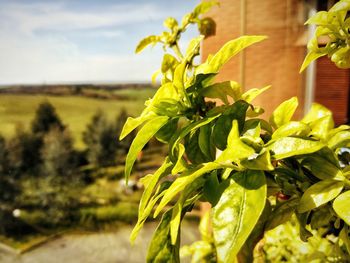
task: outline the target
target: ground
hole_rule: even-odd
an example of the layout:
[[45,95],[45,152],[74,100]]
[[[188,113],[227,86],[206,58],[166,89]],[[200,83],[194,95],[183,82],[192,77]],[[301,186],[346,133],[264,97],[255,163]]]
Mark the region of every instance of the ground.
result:
[[[91,233],[76,233],[66,234],[48,241],[22,254],[18,254],[15,250],[4,247],[0,247],[0,262],[5,263],[87,263],[138,263],[145,262],[148,244],[156,225],[155,223],[148,223],[140,233],[133,247],[130,244],[128,239],[132,228],[131,226],[123,227],[115,232]],[[199,236],[196,224],[185,222],[182,229],[182,244],[189,244],[196,240]]]

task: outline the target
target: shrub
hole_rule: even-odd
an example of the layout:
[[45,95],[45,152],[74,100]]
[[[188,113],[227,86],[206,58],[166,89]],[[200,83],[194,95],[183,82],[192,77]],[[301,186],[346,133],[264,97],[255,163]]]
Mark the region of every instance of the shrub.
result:
[[[260,119],[263,109],[252,104],[253,99],[268,88],[243,91],[238,83],[233,81],[215,82],[215,77],[222,67],[230,58],[251,45],[264,40],[265,36],[245,36],[229,41],[215,54],[210,56],[200,65],[194,64],[194,59],[200,52],[200,44],[205,36],[199,36],[190,42],[184,55],[180,50],[178,42],[181,34],[191,24],[196,24],[202,33],[216,31],[205,27],[214,27],[213,21],[200,17],[218,2],[202,2],[183,18],[180,25],[174,18],[165,19],[164,25],[170,30],[143,39],[137,47],[137,53],[148,45],[161,43],[165,50],[172,49],[175,55],[165,53],[160,71],[162,75],[161,85],[153,98],[146,102],[146,107],[138,118],[128,118],[120,137],[122,139],[137,127],[143,125],[132,143],[126,159],[125,174],[127,181],[138,153],[151,138],[155,137],[169,146],[168,155],[159,169],[153,174],[142,178],[145,189],[139,205],[138,221],[131,235],[132,242],[155,207],[154,217],[164,214],[150,244],[146,262],[179,262],[179,235],[181,222],[186,213],[190,211],[197,201],[206,201],[212,204],[210,220],[211,224],[204,240],[197,248],[196,260],[204,260],[208,253],[215,256],[215,261],[224,262],[249,262],[253,260],[253,249],[265,232],[287,221],[295,213],[300,229],[300,239],[306,242],[312,234],[310,228],[321,232],[325,237],[333,235],[337,238],[333,246],[339,249],[349,249],[349,234],[350,216],[348,208],[350,200],[350,178],[349,166],[340,166],[338,153],[342,147],[348,147],[350,142],[350,127],[345,125],[335,128],[331,111],[315,102],[308,114],[298,121],[291,121],[298,104],[297,98],[291,98],[278,106],[268,120]],[[210,99],[222,100],[221,106]],[[349,1],[343,0],[346,5],[350,9]]]

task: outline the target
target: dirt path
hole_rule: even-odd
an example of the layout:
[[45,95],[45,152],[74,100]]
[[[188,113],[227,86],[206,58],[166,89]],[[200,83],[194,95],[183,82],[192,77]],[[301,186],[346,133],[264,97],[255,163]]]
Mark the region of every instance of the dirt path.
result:
[[[133,248],[128,241],[132,227],[124,227],[115,232],[87,234],[68,234],[51,241],[23,254],[18,254],[9,249],[0,249],[0,262],[3,263],[91,263],[137,263],[145,262],[148,243],[155,228],[155,224],[151,223],[145,225]],[[182,232],[182,243],[187,244],[192,242],[198,238],[198,232],[196,226],[188,223],[184,225]]]

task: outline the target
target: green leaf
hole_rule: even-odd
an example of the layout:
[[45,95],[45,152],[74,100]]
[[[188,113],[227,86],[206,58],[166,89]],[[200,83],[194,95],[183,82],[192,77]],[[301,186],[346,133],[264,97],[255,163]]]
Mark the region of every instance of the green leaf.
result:
[[203,186],[205,180],[202,178],[197,178],[194,182],[186,186],[186,187],[182,193],[181,193],[180,197],[176,203],[173,208],[171,221],[170,224],[170,231],[171,243],[174,245],[178,239],[178,236],[180,228],[181,221],[183,210],[183,208],[187,199],[191,195],[196,191]]
[[169,148],[170,156],[175,163],[175,160],[173,160],[175,157],[175,149],[179,142],[188,134],[192,131],[193,131],[213,121],[214,120],[219,117],[219,114],[216,114],[216,115],[209,117],[203,119],[199,121],[191,123],[181,130],[181,132],[176,136],[174,135],[169,143],[170,147]]
[[304,60],[299,72],[301,73],[302,72],[308,67],[311,62],[323,56],[327,55],[327,53],[325,52],[316,52],[312,51],[308,53]]
[[218,262],[235,262],[237,254],[244,243],[250,234],[258,220],[264,208],[266,199],[266,185],[264,173],[261,171],[248,171],[237,173],[233,175],[233,180],[231,179],[230,184],[224,191],[218,203],[213,209],[213,230],[215,243],[217,250]]
[[174,118],[170,120],[156,133],[155,137],[161,142],[165,143],[169,142],[169,141],[174,133],[176,132],[179,118]]
[[224,81],[226,82],[217,83],[207,87],[201,90],[200,93],[203,96],[209,98],[218,99],[222,100],[225,104],[229,104],[229,102],[227,96],[230,96],[235,101],[236,101],[241,98],[241,88],[239,84],[237,82],[233,81]]
[[140,41],[136,48],[135,53],[139,53],[140,52],[146,47],[151,44],[154,45],[158,42],[160,41],[159,36],[158,36],[153,35],[149,36],[145,38]]
[[341,231],[339,235],[339,236],[344,243],[346,247],[349,254],[350,254],[350,233],[349,226],[347,226],[345,225]]
[[184,77],[188,65],[186,61],[184,61],[178,65],[175,69],[174,76],[173,84],[180,96],[180,98],[184,98],[186,93],[185,94]]
[[175,165],[172,171],[172,174],[175,175],[184,171],[187,169],[187,163],[183,160],[182,156],[183,156],[185,152],[185,148],[183,144],[179,143],[178,145],[177,143],[176,152],[177,158],[175,164]]
[[332,115],[328,115],[318,119],[310,123],[309,126],[311,127],[311,131],[309,135],[325,140],[326,140],[329,131],[333,129],[334,125],[334,123]]
[[307,226],[308,219],[310,212],[306,212],[306,213],[299,214],[301,213],[296,213],[296,216],[299,223],[300,239],[305,242],[308,242],[308,238],[312,237],[313,236],[311,232],[306,229],[306,224]]
[[332,179],[337,179],[341,180],[343,177],[342,172],[338,167],[328,160],[320,156],[314,155],[315,156],[310,156],[306,158],[302,161],[302,166],[308,167],[312,171],[313,175],[317,177],[322,180]]
[[267,145],[267,149],[272,151],[275,159],[282,159],[298,155],[309,154],[317,151],[324,147],[325,145],[319,141],[316,141],[299,138],[293,137],[284,137],[273,141]]
[[296,208],[299,203],[299,198],[294,197],[287,200],[276,205],[276,206],[270,214],[265,226],[265,230],[270,230],[286,222],[290,219]]
[[211,125],[207,125],[200,127],[198,141],[199,147],[202,153],[206,156],[207,160],[211,161],[215,160],[216,153],[216,149],[213,140],[212,133],[212,129]]
[[313,103],[310,110],[309,111],[304,117],[301,121],[307,124],[310,124],[321,118],[325,117],[326,116],[331,116],[332,114],[332,112],[324,106],[322,105],[317,103]]
[[269,121],[273,127],[278,128],[286,124],[291,120],[298,105],[298,101],[297,97],[292,97],[292,98],[280,104],[274,111],[271,116]]
[[262,152],[255,156],[241,161],[241,165],[242,165],[246,168],[253,170],[260,170],[271,171],[275,169],[271,163],[270,153],[264,149]]
[[151,100],[145,105],[151,108],[152,107],[157,107],[157,103],[158,104],[165,101],[165,100],[172,101],[179,101],[179,95],[173,83],[167,83],[165,84],[164,84],[160,87],[159,88]]
[[161,221],[153,235],[148,251],[146,262],[152,263],[155,262],[179,262],[179,239],[176,245],[172,245],[170,241],[171,241],[170,236],[170,225],[172,210],[168,210],[163,216]]
[[333,203],[333,208],[334,210],[340,218],[344,220],[347,225],[350,226],[350,208],[349,210],[350,204],[350,191],[347,191],[343,193],[336,198]]
[[165,27],[173,31],[174,31],[174,30],[178,25],[178,23],[176,19],[172,17],[167,17],[169,18],[165,19],[164,24]]
[[272,139],[277,139],[279,138],[292,136],[295,137],[307,137],[307,135],[311,132],[311,128],[307,124],[300,122],[295,121],[291,121],[281,126],[277,129],[275,131],[272,135]]
[[266,121],[262,119],[257,118],[253,118],[253,119],[246,120],[244,126],[244,132],[252,128],[257,126],[257,123],[259,123],[260,128],[266,131],[270,134],[272,133],[272,128],[270,124]]
[[214,6],[218,6],[219,4],[219,2],[217,1],[204,1],[206,2],[202,2],[195,7],[192,13],[194,17],[197,17],[202,14],[206,13]]
[[126,122],[124,125],[119,139],[121,140],[125,138],[128,135],[135,129],[146,121],[150,120],[150,119],[155,117],[155,113],[149,112],[147,114],[143,114],[140,116],[136,118],[128,117]]
[[128,153],[126,158],[125,169],[125,174],[126,182],[128,182],[128,179],[130,175],[132,168],[133,165],[137,157],[137,155],[142,149],[149,140],[156,134],[158,130],[166,124],[169,118],[165,116],[157,116],[159,117],[155,117],[149,121],[142,127],[137,135],[133,141],[131,145]]
[[223,150],[227,148],[227,138],[229,133],[232,128],[232,117],[231,117],[227,115],[221,115],[217,120],[213,129],[213,133],[214,143],[217,148],[221,150]]
[[300,203],[298,207],[298,212],[303,213],[313,209],[322,205],[332,200],[339,195],[342,190],[344,186],[344,182],[329,179],[329,180],[320,181],[312,186],[306,190],[301,198]]
[[211,73],[217,73],[221,68],[225,64],[235,55],[247,47],[255,43],[260,42],[268,37],[265,36],[242,36],[238,38],[228,42],[212,57],[210,61],[205,63],[198,67],[196,73],[200,73],[204,74]]
[[251,102],[258,96],[267,90],[272,86],[270,85],[260,89],[255,89],[257,88],[250,89],[243,94],[242,95],[242,99],[249,103]]
[[212,207],[216,205],[220,198],[222,193],[227,187],[229,182],[226,180],[220,183],[218,179],[217,172],[218,171],[213,171],[206,181],[205,182],[203,189],[203,195],[205,199],[206,200],[211,203]]
[[232,128],[232,121],[236,119],[238,123],[239,133],[243,130],[244,124],[245,122],[246,112],[249,106],[247,102],[240,100],[227,107],[221,116],[217,120],[214,127],[213,131],[213,135],[215,146],[221,150],[226,149],[227,143],[227,138]]
[[322,207],[321,207],[318,209],[313,211],[310,223],[311,229],[315,229],[315,230],[326,227],[329,227],[330,222],[334,219],[334,214],[335,213],[331,212],[330,207],[326,206]]
[[307,114],[302,120],[302,122],[308,124],[312,130],[309,135],[325,140],[328,134],[328,132],[332,130],[334,126],[334,120],[333,122],[332,112],[324,106],[317,103],[313,103],[311,108],[309,112]]
[[334,136],[328,140],[328,145],[332,150],[342,147],[348,147],[346,146],[350,145],[350,131],[342,131],[337,133]]
[[150,180],[145,188],[139,203],[139,214],[142,214],[151,197],[153,191],[155,187],[161,178],[170,174],[171,170],[173,167],[173,165],[167,157],[159,169],[152,175]]
[[[244,127],[245,131],[241,137],[241,141],[243,142],[254,149],[257,152],[261,152],[262,148],[263,148],[264,142],[261,137],[261,132],[260,121],[256,120],[254,122],[250,123],[250,127],[246,126]],[[255,156],[251,159],[256,159],[257,156]],[[252,125],[255,124],[255,126]]]
[[266,201],[265,206],[263,210],[263,211],[260,216],[257,223],[242,247],[239,252],[238,260],[244,259],[246,263],[247,262],[255,262],[253,258],[259,258],[264,255],[262,255],[262,251],[257,252],[256,246],[259,242],[264,237],[265,225],[266,221],[268,217],[271,213],[271,207],[270,203],[267,198]]
[[330,139],[336,134],[341,131],[343,131],[350,130],[350,126],[348,125],[341,125],[336,128],[333,128],[333,129],[329,131],[327,139],[329,140]]
[[161,71],[163,74],[167,72],[169,70],[171,70],[171,72],[175,72],[174,71],[176,67],[179,63],[179,61],[173,56],[169,54],[165,54],[163,58],[161,69]]
[[254,149],[242,142],[239,135],[238,124],[237,120],[233,120],[232,124],[232,128],[227,138],[227,147],[216,160],[218,162],[228,163],[233,162],[238,162],[243,159],[247,158],[251,156],[255,153]]
[[199,134],[200,130],[198,129],[194,131],[191,131],[185,138],[185,145],[184,143],[186,155],[192,164],[199,164],[211,161],[201,150],[199,143]]
[[[138,220],[132,231],[130,235],[130,242],[133,244],[139,232],[142,228],[147,219],[151,213],[154,207],[159,200],[159,199],[163,197],[165,193],[165,190],[170,186],[170,182],[167,181],[163,182],[158,186],[153,198],[152,197],[149,201],[145,202],[146,200],[142,201],[147,205],[141,210],[140,206],[139,209]],[[165,172],[164,177],[166,174]],[[160,176],[161,177],[164,175]]]
[[187,48],[185,56],[185,60],[188,62],[190,62],[194,57],[195,56],[199,54],[200,43],[201,43],[204,38],[204,36],[199,36],[194,38],[190,41],[190,42]]
[[310,18],[305,22],[305,25],[309,24],[323,25],[327,25],[328,23],[328,19],[329,15],[327,11],[322,11],[318,12]]
[[171,186],[166,192],[160,203],[157,208],[154,214],[154,217],[158,217],[157,216],[161,211],[179,192],[183,191],[185,187],[204,174],[208,173],[214,170],[219,169],[222,167],[221,165],[213,162],[209,162],[211,163],[206,163],[202,165],[197,166],[194,168],[185,172],[179,177],[175,180]]
[[341,1],[340,1],[333,6],[329,11],[330,12],[346,11],[350,10],[350,1],[348,0],[343,0]]

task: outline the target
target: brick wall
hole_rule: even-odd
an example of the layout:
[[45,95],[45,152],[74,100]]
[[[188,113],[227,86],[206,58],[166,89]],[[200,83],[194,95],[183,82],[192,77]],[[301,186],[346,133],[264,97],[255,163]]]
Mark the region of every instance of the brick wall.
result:
[[[267,85],[272,85],[271,89],[254,102],[258,105],[263,105],[268,116],[278,104],[292,96],[298,96],[302,106],[303,104],[303,91],[304,83],[303,76],[298,73],[305,54],[305,46],[298,45],[298,41],[304,33],[302,24],[304,20],[302,6],[302,2],[295,0],[263,0],[246,0],[246,34],[267,35],[269,38],[263,42],[248,48],[245,54],[245,77],[243,81],[245,89],[263,87]],[[220,7],[213,9],[209,15],[214,18],[217,24],[217,32],[216,36],[206,39],[203,44],[203,60],[211,53],[215,53],[226,41],[240,36],[240,0],[220,0]],[[237,56],[224,67],[217,80],[233,80],[240,81],[240,56]],[[299,112],[302,112],[302,107],[299,107]]]
[[349,122],[348,116],[349,98],[349,70],[339,69],[332,63],[330,59],[326,57],[321,57],[317,62],[316,88],[315,95],[315,101],[324,105],[328,108],[333,111],[333,116],[336,124],[341,124]]

